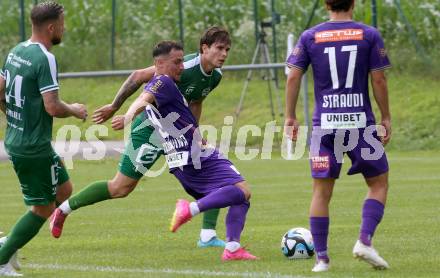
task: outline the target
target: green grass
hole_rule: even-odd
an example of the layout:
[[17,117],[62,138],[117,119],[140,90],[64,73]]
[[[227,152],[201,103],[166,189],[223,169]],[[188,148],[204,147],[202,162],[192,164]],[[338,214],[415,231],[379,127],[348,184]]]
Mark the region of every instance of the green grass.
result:
[[[374,244],[391,265],[391,270],[381,272],[375,271],[365,264],[351,258],[351,250],[359,230],[361,205],[367,189],[360,176],[343,176],[336,186],[331,206],[331,224],[329,250],[332,261],[331,272],[314,276],[310,271],[314,260],[290,261],[282,256],[279,245],[282,234],[290,228],[297,226],[308,227],[308,209],[311,193],[309,170],[307,160],[287,161],[277,158],[267,160],[233,161],[252,186],[253,196],[242,241],[252,252],[261,257],[259,262],[236,262],[224,264],[220,262],[221,249],[202,250],[194,248],[200,226],[200,218],[193,220],[175,234],[168,232],[168,226],[176,198],[187,197],[177,181],[170,174],[164,174],[157,178],[143,179],[134,192],[126,199],[108,201],[80,209],[70,216],[66,223],[63,236],[57,240],[50,237],[46,223],[37,237],[20,251],[25,277],[210,277],[206,272],[219,272],[230,277],[273,277],[280,275],[304,277],[438,277],[438,234],[440,219],[438,212],[438,202],[440,195],[439,152],[390,152],[390,190],[385,216],[375,236]],[[15,175],[9,163],[0,163],[0,178],[2,182],[2,193],[0,197],[0,230],[7,232],[25,210]],[[76,192],[92,181],[111,178],[117,166],[116,159],[107,159],[99,162],[75,161],[75,168],[69,172],[74,183]],[[218,227],[219,234],[224,236],[224,210],[222,210]],[[342,171],[346,172],[348,165]]]
[[[440,150],[440,128],[440,117],[436,116],[440,113],[440,96],[438,92],[440,88],[440,80],[422,76],[415,76],[391,71],[389,78],[389,85],[390,103],[392,115],[393,138],[388,148],[399,150],[426,150],[435,149]],[[94,110],[103,105],[111,102],[117,91],[123,82],[124,78],[101,78],[97,79],[73,79],[61,80],[61,97],[68,102],[79,102],[87,104],[90,116]],[[227,72],[224,79],[219,86],[205,101],[202,116],[201,123],[215,126],[220,131],[226,115],[234,115],[236,107],[239,101],[244,81],[243,73],[235,73]],[[240,115],[239,121],[234,123],[234,129],[232,145],[235,145],[237,127],[253,124],[263,129],[266,123],[272,120],[269,103],[267,84],[261,80],[259,75],[256,71],[245,98],[243,109]],[[93,123],[89,120],[85,123],[69,117],[69,119],[56,119],[54,126],[54,138],[60,127],[66,124],[75,124],[81,129],[83,140],[86,131]],[[123,138],[122,133],[114,132],[108,121],[106,125],[108,132],[108,136],[99,136],[105,140],[119,140]],[[0,117],[0,138],[4,138],[5,119],[2,113]],[[261,144],[262,137],[249,137],[248,142],[253,145]],[[303,107],[301,97],[297,109],[297,113],[303,123]],[[119,112],[124,114],[136,94],[126,102]],[[310,83],[310,112],[313,108],[313,87]],[[282,111],[284,111],[284,88],[279,91],[282,103]],[[283,120],[277,114],[278,125],[282,126]],[[280,80],[280,85],[284,87],[284,76]],[[274,98],[275,109],[278,113],[277,104]]]

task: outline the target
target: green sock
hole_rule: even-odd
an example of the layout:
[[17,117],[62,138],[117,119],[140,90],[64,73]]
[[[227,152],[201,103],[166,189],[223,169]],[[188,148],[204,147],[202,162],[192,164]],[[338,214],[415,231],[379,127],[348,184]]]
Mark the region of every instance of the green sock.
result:
[[28,211],[19,219],[12,229],[5,244],[0,247],[0,265],[6,264],[14,253],[21,248],[33,238],[37,234],[44,223],[47,220],[35,214],[30,211]]
[[87,186],[82,190],[69,198],[68,202],[71,209],[73,210],[102,201],[112,198],[108,189],[108,181],[99,181],[91,184]]
[[215,230],[216,228],[217,221],[220,211],[220,209],[212,209],[205,211],[203,214],[203,218],[202,229],[211,229]]

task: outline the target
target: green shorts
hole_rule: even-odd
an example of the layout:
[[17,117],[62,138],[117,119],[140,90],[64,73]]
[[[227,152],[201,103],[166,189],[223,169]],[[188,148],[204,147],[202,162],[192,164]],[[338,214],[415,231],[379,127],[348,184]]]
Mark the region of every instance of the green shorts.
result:
[[131,178],[138,180],[143,177],[146,173],[154,164],[164,152],[159,146],[161,145],[160,140],[156,135],[152,126],[148,124],[147,120],[144,121],[144,117],[141,113],[133,122],[131,127],[130,140],[126,143],[124,154],[121,155],[119,166],[119,172]]
[[36,205],[47,205],[55,201],[56,197],[57,186],[61,185],[69,180],[69,177],[63,163],[58,155],[54,153],[53,155],[45,157],[34,157],[28,158],[13,156],[9,157],[12,163],[19,180],[25,204],[29,206]]

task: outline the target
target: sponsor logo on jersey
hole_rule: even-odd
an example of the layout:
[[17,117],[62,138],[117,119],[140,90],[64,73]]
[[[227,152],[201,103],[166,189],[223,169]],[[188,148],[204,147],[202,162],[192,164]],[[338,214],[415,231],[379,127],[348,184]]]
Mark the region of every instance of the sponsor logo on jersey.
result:
[[340,41],[355,40],[363,40],[363,30],[361,29],[342,29],[338,30],[328,30],[315,33],[315,43],[332,42]]
[[202,90],[202,96],[206,96],[210,93],[211,89],[211,87],[208,87]]
[[329,170],[330,168],[330,161],[329,156],[315,156],[311,157],[312,166],[312,170],[317,171],[322,171]]
[[9,53],[6,60],[6,64],[11,63],[13,55],[15,55],[13,53]]
[[20,127],[8,121],[7,124],[9,126],[12,128],[16,129],[22,132],[24,131],[23,127]]
[[191,85],[187,87],[185,91],[185,94],[189,94],[188,95],[192,93],[195,89],[195,85]]
[[20,65],[32,66],[32,63],[29,61],[24,59],[19,56],[18,56],[13,53],[9,53],[6,60],[6,64],[10,64],[14,66],[15,67],[19,68],[22,66]]
[[184,135],[181,135],[177,138],[175,138],[171,136],[166,137],[164,142],[162,144],[164,151],[169,154],[178,149],[185,148],[189,146],[189,144],[187,140]]
[[169,168],[174,168],[183,166],[188,165],[189,152],[187,151],[183,151],[181,152],[177,152],[165,155],[166,161],[169,166]]
[[19,121],[22,121],[21,114],[20,112],[15,111],[8,109],[6,111],[6,115],[11,117]]
[[158,88],[162,86],[163,82],[160,80],[156,80],[156,82],[149,88],[148,89],[149,91],[153,93],[157,93],[157,90],[160,89]]
[[366,128],[366,116],[365,112],[360,112],[356,113],[321,113],[321,129],[339,129],[360,128]]
[[295,47],[292,52],[292,55],[295,56],[299,56],[301,52],[301,48],[299,47]]

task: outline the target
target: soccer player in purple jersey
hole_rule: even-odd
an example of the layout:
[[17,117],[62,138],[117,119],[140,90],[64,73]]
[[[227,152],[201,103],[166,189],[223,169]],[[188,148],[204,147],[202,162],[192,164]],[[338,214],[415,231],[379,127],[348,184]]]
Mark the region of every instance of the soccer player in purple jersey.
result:
[[246,182],[229,160],[222,158],[220,153],[214,148],[209,146],[200,136],[197,121],[189,108],[186,100],[179,90],[175,82],[179,81],[183,68],[183,47],[178,43],[171,41],[162,41],[156,45],[153,51],[153,56],[156,70],[155,75],[146,85],[143,92],[130,107],[127,113],[123,116],[115,116],[112,121],[112,127],[117,130],[122,128],[135,116],[145,110],[149,121],[154,127],[157,134],[161,137],[166,160],[170,168],[170,172],[176,176],[188,194],[194,197],[197,201],[191,202],[184,200],[178,200],[171,224],[170,230],[175,233],[180,226],[187,222],[200,213],[211,209],[229,207],[228,213],[226,217],[226,245],[222,257],[223,261],[236,260],[253,260],[258,259],[240,246],[240,238],[245,222],[247,212],[249,208],[250,189]]
[[[353,163],[347,174],[362,173],[368,186],[368,192],[363,205],[362,216],[359,238],[353,249],[354,256],[367,262],[377,269],[385,269],[389,267],[387,263],[372,246],[371,241],[377,226],[383,217],[388,187],[388,163],[383,147],[390,140],[391,128],[387,86],[384,70],[390,66],[381,36],[375,28],[353,21],[354,0],[326,0],[326,6],[330,14],[330,21],[322,23],[307,30],[302,34],[287,63],[291,68],[286,85],[286,110],[285,131],[296,141],[298,126],[295,109],[298,97],[302,75],[311,63],[313,69],[315,104],[310,152],[310,161],[313,180],[313,192],[310,210],[310,224],[317,255],[317,261],[312,271],[316,272],[327,271],[329,267],[329,257],[327,253],[327,242],[329,227],[329,205],[335,182],[339,175],[342,164],[342,157],[346,153]],[[368,79],[370,75],[373,93],[381,114],[381,127],[377,129],[385,132],[378,137],[368,91]]]

